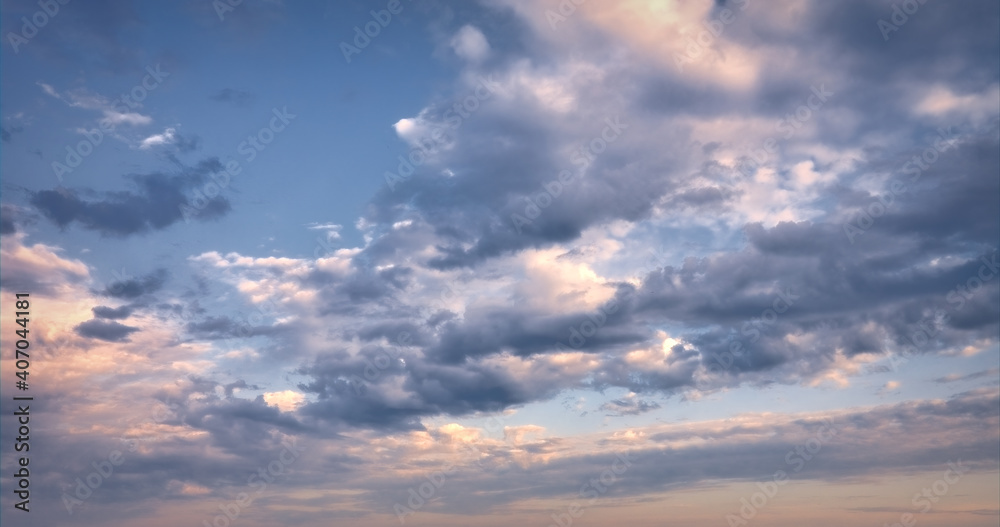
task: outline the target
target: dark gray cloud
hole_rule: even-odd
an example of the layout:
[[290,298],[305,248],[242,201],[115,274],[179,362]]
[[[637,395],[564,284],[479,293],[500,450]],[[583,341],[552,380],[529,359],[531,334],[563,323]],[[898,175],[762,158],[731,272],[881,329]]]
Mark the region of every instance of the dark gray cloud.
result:
[[405,267],[393,267],[379,271],[359,273],[353,276],[338,286],[337,291],[353,301],[378,299],[405,289],[408,284],[412,270]]
[[82,337],[93,338],[110,342],[129,342],[128,336],[140,329],[121,324],[117,322],[94,319],[77,325],[73,330]]
[[98,293],[102,295],[117,298],[133,299],[156,292],[162,288],[168,277],[168,272],[164,269],[158,269],[147,275],[137,278],[126,278],[122,280],[111,283],[103,290]]
[[[299,369],[297,373],[311,377],[311,382],[299,384],[299,390],[317,395],[318,401],[304,406],[300,411],[302,415],[340,426],[357,426],[384,429],[424,429],[419,418],[438,414],[464,415],[476,412],[487,412],[514,405],[551,397],[570,384],[553,371],[546,375],[546,382],[518,377],[506,371],[484,364],[472,362],[460,365],[440,364],[422,360],[412,349],[385,350],[377,346],[367,346],[356,357],[342,351],[325,353],[309,364]],[[412,394],[403,402],[388,393],[390,385],[401,380],[404,391]]]
[[[390,223],[408,218],[395,216],[401,210],[414,210],[435,234],[433,242],[443,254],[427,263],[440,269],[473,266],[487,259],[525,249],[575,240],[586,227],[615,219],[640,220],[648,215],[654,202],[670,188],[667,159],[638,157],[630,142],[627,118],[621,121],[621,131],[604,121],[609,118],[612,122],[619,111],[613,109],[578,117],[572,123],[539,120],[528,116],[535,110],[528,101],[519,101],[528,106],[518,110],[511,107],[499,108],[503,103],[486,100],[481,109],[464,123],[445,161],[424,164],[410,180],[399,183],[393,191],[385,187],[374,200],[369,220]],[[570,156],[555,153],[588,144],[606,130],[617,139],[587,167],[585,176]],[[540,216],[528,212],[528,197],[537,198],[562,170],[572,170],[575,177],[552,197]],[[410,246],[419,241],[402,232],[382,237],[365,252],[378,260],[392,256],[396,251],[385,246],[399,244]],[[459,176],[443,186],[440,173],[445,166]],[[515,224],[515,213],[528,222]],[[496,139],[486,142],[487,133]]]
[[247,389],[258,390],[262,388],[256,385],[250,385],[244,380],[241,379],[225,385],[223,386],[226,396],[232,396],[236,389]]
[[60,227],[65,228],[76,221],[84,228],[99,232],[103,235],[123,237],[166,228],[179,221],[192,219],[202,221],[217,219],[229,212],[231,208],[229,201],[221,195],[209,198],[201,193],[203,186],[210,182],[209,176],[224,170],[217,158],[209,158],[173,176],[160,173],[126,176],[136,186],[135,190],[103,193],[100,199],[92,200],[81,197],[80,192],[62,187],[52,190],[39,191],[32,193],[30,201],[44,216]]
[[15,217],[18,209],[8,204],[0,204],[0,235],[13,234],[17,232],[17,227],[15,221]]
[[286,326],[265,324],[261,321],[255,324],[244,317],[235,318],[227,316],[210,316],[202,320],[190,322],[185,325],[185,330],[191,335],[197,338],[212,340],[232,338],[247,338],[265,335],[274,335],[290,329]]
[[[560,343],[564,349],[578,349],[591,352],[621,350],[627,345],[636,344],[646,340],[648,332],[628,325],[627,320],[617,313],[607,314],[600,310],[589,313],[555,314],[513,308],[503,309],[498,308],[486,310],[469,309],[461,321],[445,322],[438,330],[438,341],[427,348],[426,356],[444,363],[459,364],[466,360],[507,352],[523,357],[555,351]],[[591,336],[582,336],[593,326],[601,328]]]
[[113,308],[106,306],[97,306],[91,309],[95,317],[99,318],[117,320],[128,318],[132,313],[134,309],[132,305],[124,305],[117,308]]

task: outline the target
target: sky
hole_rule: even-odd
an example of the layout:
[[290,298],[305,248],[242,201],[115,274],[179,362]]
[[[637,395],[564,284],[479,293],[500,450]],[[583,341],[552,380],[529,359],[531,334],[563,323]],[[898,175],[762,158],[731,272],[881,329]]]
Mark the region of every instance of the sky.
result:
[[724,0],[241,1],[3,0],[0,6],[0,518],[5,526],[510,526],[997,526],[1000,518],[1000,7],[995,1],[846,0],[835,2]]

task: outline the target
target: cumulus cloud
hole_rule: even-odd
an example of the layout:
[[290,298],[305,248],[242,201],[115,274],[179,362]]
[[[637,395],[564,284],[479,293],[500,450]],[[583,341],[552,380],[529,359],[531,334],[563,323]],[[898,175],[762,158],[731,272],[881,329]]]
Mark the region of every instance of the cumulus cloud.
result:
[[0,238],[0,277],[4,290],[21,292],[28,291],[43,294],[54,294],[65,291],[69,286],[86,284],[90,279],[90,270],[86,264],[79,260],[63,258],[59,248],[39,243],[28,245],[24,243],[25,234],[20,233]]
[[[465,513],[540,499],[573,499],[580,485],[609,466],[612,452],[630,452],[637,460],[608,496],[638,500],[660,499],[672,490],[752,483],[782,467],[817,485],[851,478],[904,477],[945,465],[955,453],[984,473],[997,471],[997,369],[971,364],[996,350],[1000,321],[996,202],[1000,189],[997,5],[983,2],[960,10],[928,2],[888,46],[872,22],[891,13],[891,2],[791,3],[771,6],[735,1],[660,7],[587,2],[555,27],[537,3],[510,0],[489,19],[441,33],[463,64],[453,87],[421,109],[384,120],[413,149],[434,129],[448,130],[407,176],[376,192],[355,226],[364,242],[355,247],[340,223],[304,224],[344,247],[304,257],[202,248],[186,260],[198,277],[189,291],[177,290],[182,274],[159,270],[94,288],[87,265],[46,244],[27,245],[10,208],[2,209],[2,287],[81,297],[51,340],[98,363],[84,381],[114,367],[137,380],[114,396],[167,406],[166,417],[113,427],[111,433],[144,440],[127,477],[107,485],[109,501],[211,495],[214,502],[235,496],[247,467],[266,466],[292,437],[309,445],[311,456],[279,492],[309,522],[317,499],[302,489],[349,489],[351,510],[390,510],[431,467],[459,466],[424,512]],[[181,219],[180,209],[222,164],[212,159],[178,173],[129,176],[133,189],[116,192],[58,189],[31,192],[30,203],[60,229],[76,224],[104,235],[126,236],[164,229]],[[862,390],[877,400],[907,393],[921,382],[962,392],[954,396],[823,412],[742,412],[725,418],[664,422],[671,409],[768,390]],[[615,427],[574,435],[552,432],[530,420],[568,390],[600,395],[592,413]],[[676,56],[726,8],[737,17],[701,54],[679,68]],[[786,459],[826,428],[822,452],[797,472]],[[40,84],[43,94],[98,110],[100,99]],[[912,372],[926,358],[969,369],[947,375]],[[222,217],[230,203],[218,196],[199,209],[196,220]],[[228,87],[210,99],[246,107],[254,96]],[[175,128],[146,138],[147,148],[181,144]],[[82,427],[68,442],[98,450],[98,433]],[[491,431],[469,424],[489,414],[516,420]],[[934,147],[944,128],[948,147]],[[61,459],[83,472],[86,463]]]

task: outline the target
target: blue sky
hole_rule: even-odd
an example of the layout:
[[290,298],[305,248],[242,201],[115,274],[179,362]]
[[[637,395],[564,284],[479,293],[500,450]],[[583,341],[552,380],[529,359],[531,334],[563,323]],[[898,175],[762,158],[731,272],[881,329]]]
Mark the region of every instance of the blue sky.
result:
[[[0,3],[0,243],[0,307],[9,314],[15,293],[31,293],[32,403],[39,414],[30,515],[17,510],[5,478],[2,517],[13,525],[328,525],[332,517],[344,525],[660,525],[666,510],[682,525],[891,525],[910,513],[923,525],[996,525],[1000,436],[998,240],[1000,236],[1000,15],[994,2],[625,1],[315,2],[195,0],[179,2]],[[3,425],[13,429],[13,359],[4,356]],[[116,450],[125,457],[110,475],[79,484]],[[8,350],[18,325],[5,315],[2,339]],[[3,471],[17,463],[4,432]],[[774,483],[775,470],[794,471],[788,483]],[[932,487],[929,509],[916,495]]]

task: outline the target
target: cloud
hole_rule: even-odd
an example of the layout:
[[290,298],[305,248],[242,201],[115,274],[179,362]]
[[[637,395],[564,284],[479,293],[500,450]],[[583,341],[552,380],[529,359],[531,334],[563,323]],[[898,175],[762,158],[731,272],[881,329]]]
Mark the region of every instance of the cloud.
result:
[[610,413],[607,415],[638,415],[662,408],[659,404],[654,401],[650,401],[639,399],[635,393],[630,393],[625,398],[613,400],[603,404],[600,409]]
[[459,57],[472,62],[479,62],[485,59],[490,53],[490,46],[487,40],[481,31],[476,27],[469,25],[465,25],[454,35],[450,42],[451,47]]
[[280,325],[274,326],[270,325],[252,324],[244,319],[236,319],[226,316],[209,316],[203,320],[186,324],[184,329],[190,334],[198,338],[211,340],[233,338],[246,338],[264,335],[272,335],[290,329]]
[[197,149],[199,145],[199,141],[197,137],[186,137],[178,133],[175,128],[165,128],[163,133],[152,135],[140,141],[139,149],[149,149],[156,146],[173,146],[180,152],[185,153],[193,151]]
[[175,128],[168,128],[161,134],[155,134],[144,139],[140,143],[140,148],[147,149],[153,146],[168,144],[173,144],[175,140]]
[[338,224],[328,223],[321,224],[317,223],[311,223],[306,226],[310,230],[314,230],[323,231],[325,234],[325,240],[320,240],[324,243],[334,242],[341,239],[341,233],[343,226]]
[[131,111],[131,107],[117,100],[112,101],[100,95],[89,92],[81,87],[61,94],[50,85],[39,81],[37,84],[41,87],[44,93],[61,101],[72,107],[98,111],[103,115],[103,119],[113,126],[124,124],[135,126],[147,125],[152,123],[152,117]]
[[168,274],[165,269],[159,269],[140,278],[128,278],[109,284],[100,294],[108,297],[134,299],[149,294],[153,293],[161,289],[166,281]]
[[81,198],[80,193],[71,189],[61,188],[32,192],[30,201],[45,217],[63,229],[76,221],[85,229],[97,231],[103,235],[123,237],[166,228],[184,218],[186,213],[193,219],[204,221],[220,218],[231,210],[230,202],[223,196],[206,198],[199,208],[192,198],[208,181],[208,177],[224,170],[217,158],[208,158],[194,167],[184,169],[181,173],[172,175],[160,173],[127,176],[136,188],[132,191],[105,192],[96,200]]
[[140,330],[137,328],[123,325],[117,322],[100,320],[95,319],[80,324],[74,328],[75,332],[82,337],[93,338],[110,342],[129,342],[128,336],[132,333]]
[[879,395],[884,395],[890,393],[898,393],[898,390],[901,385],[901,381],[888,381],[882,386],[878,392]]
[[[438,467],[457,467],[420,514],[538,509],[538,500],[576,500],[579,486],[607,469],[620,451],[636,460],[607,496],[630,505],[706,489],[726,498],[782,468],[807,485],[885,478],[892,483],[945,466],[957,453],[980,474],[995,474],[1000,415],[994,368],[921,380],[901,369],[898,377],[866,376],[900,360],[980,361],[996,350],[1000,316],[996,208],[1000,155],[995,2],[956,9],[929,2],[886,45],[873,21],[888,16],[892,2],[794,3],[742,10],[695,62],[678,69],[675,57],[725,9],[739,9],[740,1],[634,6],[586,1],[554,29],[537,3],[511,0],[485,18],[440,35],[463,62],[454,87],[416,112],[386,118],[406,147],[413,148],[436,126],[447,130],[447,139],[427,147],[410,176],[374,196],[356,225],[365,242],[313,258],[203,250],[187,260],[198,276],[186,291],[182,272],[160,270],[95,287],[86,264],[44,244],[26,245],[13,208],[1,210],[3,288],[57,296],[68,305],[35,328],[67,375],[46,387],[47,413],[63,416],[71,433],[38,438],[56,456],[36,475],[41,498],[58,496],[123,437],[141,445],[92,501],[94,519],[124,503],[213,511],[246,488],[246,476],[277,458],[282,442],[295,436],[310,452],[272,491],[285,508],[259,504],[260,521],[271,524],[329,523],[331,498],[355,515],[390,511]],[[131,188],[116,192],[58,189],[31,193],[31,203],[59,228],[77,224],[104,235],[125,236],[165,229],[220,165],[207,161],[192,169],[127,177]],[[744,412],[721,419],[666,422],[665,401],[710,406],[770,388],[786,395],[826,384],[869,396],[919,389],[919,382],[936,382],[938,391],[990,384],[952,397],[822,412]],[[564,435],[531,423],[569,391],[597,392],[605,428]],[[43,94],[102,113],[107,103],[91,93],[40,85]],[[914,176],[912,162],[949,126],[955,143]],[[797,470],[788,459],[832,423],[837,432]],[[175,127],[145,139],[146,148],[186,149]],[[209,97],[223,104],[250,105],[253,94],[227,88]],[[114,369],[128,381],[99,393],[86,389]],[[517,416],[492,432],[469,424],[499,410],[498,417]],[[305,227],[347,244],[340,224],[312,223]],[[820,109],[807,103],[821,85],[833,93]],[[225,200],[204,208],[207,220],[230,210]],[[464,24],[464,10],[448,11],[450,29]],[[170,405],[165,419],[150,419],[159,404]],[[861,234],[844,233],[869,213]],[[657,254],[652,266],[640,261],[651,249]],[[260,320],[237,313],[249,306]],[[320,487],[331,495],[302,494]]]
[[18,233],[0,238],[0,281],[4,290],[20,292],[29,291],[33,293],[54,295],[90,281],[90,274],[88,266],[80,260],[62,258],[59,248],[38,243],[29,246],[24,244],[25,233]]
[[273,406],[284,412],[293,411],[303,404],[305,398],[303,394],[290,390],[286,390],[279,392],[272,392],[264,393],[262,397],[269,406]]
[[133,313],[133,307],[130,305],[125,305],[117,308],[113,308],[105,306],[97,306],[92,308],[95,318],[108,319],[113,319],[115,320],[128,318]]
[[999,373],[1000,375],[1000,369],[996,368],[990,368],[990,369],[965,375],[957,374],[951,374],[933,379],[933,382],[940,383],[950,383],[976,380],[985,378],[990,379],[995,379]]
[[0,235],[5,235],[17,233],[17,227],[15,221],[15,217],[17,213],[17,208],[11,205],[5,204],[0,204]]
[[[920,323],[943,311],[951,317],[919,352],[948,354],[968,339],[995,344],[997,307],[986,301],[1000,283],[992,280],[960,311],[946,301],[951,289],[978,273],[981,257],[993,254],[1000,231],[995,221],[998,165],[997,105],[988,106],[990,118],[971,121],[956,113],[956,141],[859,236],[849,240],[844,227],[887,191],[891,180],[907,181],[906,163],[934,142],[942,114],[913,110],[929,94],[914,90],[926,73],[917,56],[892,57],[878,35],[860,38],[856,20],[880,12],[866,3],[850,3],[850,17],[823,7],[742,12],[699,66],[677,70],[673,56],[686,45],[684,29],[700,28],[724,6],[693,5],[671,17],[645,16],[617,6],[583,5],[577,15],[595,23],[552,30],[538,9],[510,1],[548,45],[517,53],[484,72],[479,65],[465,69],[449,98],[396,121],[396,134],[412,147],[435,126],[448,130],[449,141],[428,149],[412,175],[375,195],[360,225],[368,241],[352,262],[359,271],[350,282],[319,291],[327,306],[394,302],[393,322],[418,323],[419,292],[435,272],[452,283],[468,274],[526,276],[521,258],[550,258],[544,251],[570,255],[594,242],[613,248],[611,254],[587,257],[603,269],[590,287],[565,293],[582,296],[602,286],[616,288],[621,308],[578,349],[593,358],[591,386],[672,393],[697,385],[707,389],[768,382],[845,385],[867,365],[902,351]],[[559,355],[559,347],[594,314],[580,309],[526,308],[524,297],[496,285],[506,296],[462,295],[419,333],[424,356],[406,357],[406,364],[458,365],[514,356],[528,363]],[[918,44],[935,68],[953,62],[960,71],[996,70],[994,52],[984,53],[959,38],[957,27],[930,23],[931,17],[907,30],[941,36],[949,45],[933,49]],[[947,82],[950,108],[983,107],[996,90],[995,80],[979,76],[973,86]],[[885,125],[874,109],[890,100],[889,113],[918,132],[884,137],[874,149],[858,138]],[[497,86],[456,128],[448,125],[456,104],[474,89],[479,75]],[[671,255],[654,270],[638,269],[633,257],[642,245],[660,247]],[[412,277],[396,287],[373,276],[405,258]],[[755,52],[764,44],[814,57],[792,68],[781,54]],[[780,146],[747,174],[740,169],[770,139]],[[791,29],[801,23],[821,31],[825,38],[810,41]],[[775,128],[798,107],[811,112],[805,121]],[[852,58],[846,72],[818,66],[846,54]],[[818,110],[803,106],[817,90],[831,92]],[[950,10],[941,16],[979,25],[967,14]],[[879,84],[875,71],[892,71],[892,88]],[[501,280],[472,280],[488,289]],[[539,283],[535,296],[552,293]],[[567,386],[582,381],[567,374]],[[905,101],[888,93],[906,91]],[[790,308],[780,297],[795,297]]]
[[[307,229],[314,230],[318,230],[331,231],[334,233],[339,233],[340,230],[342,230],[342,225],[330,223],[311,223],[307,225]],[[336,234],[338,238],[340,234]]]

